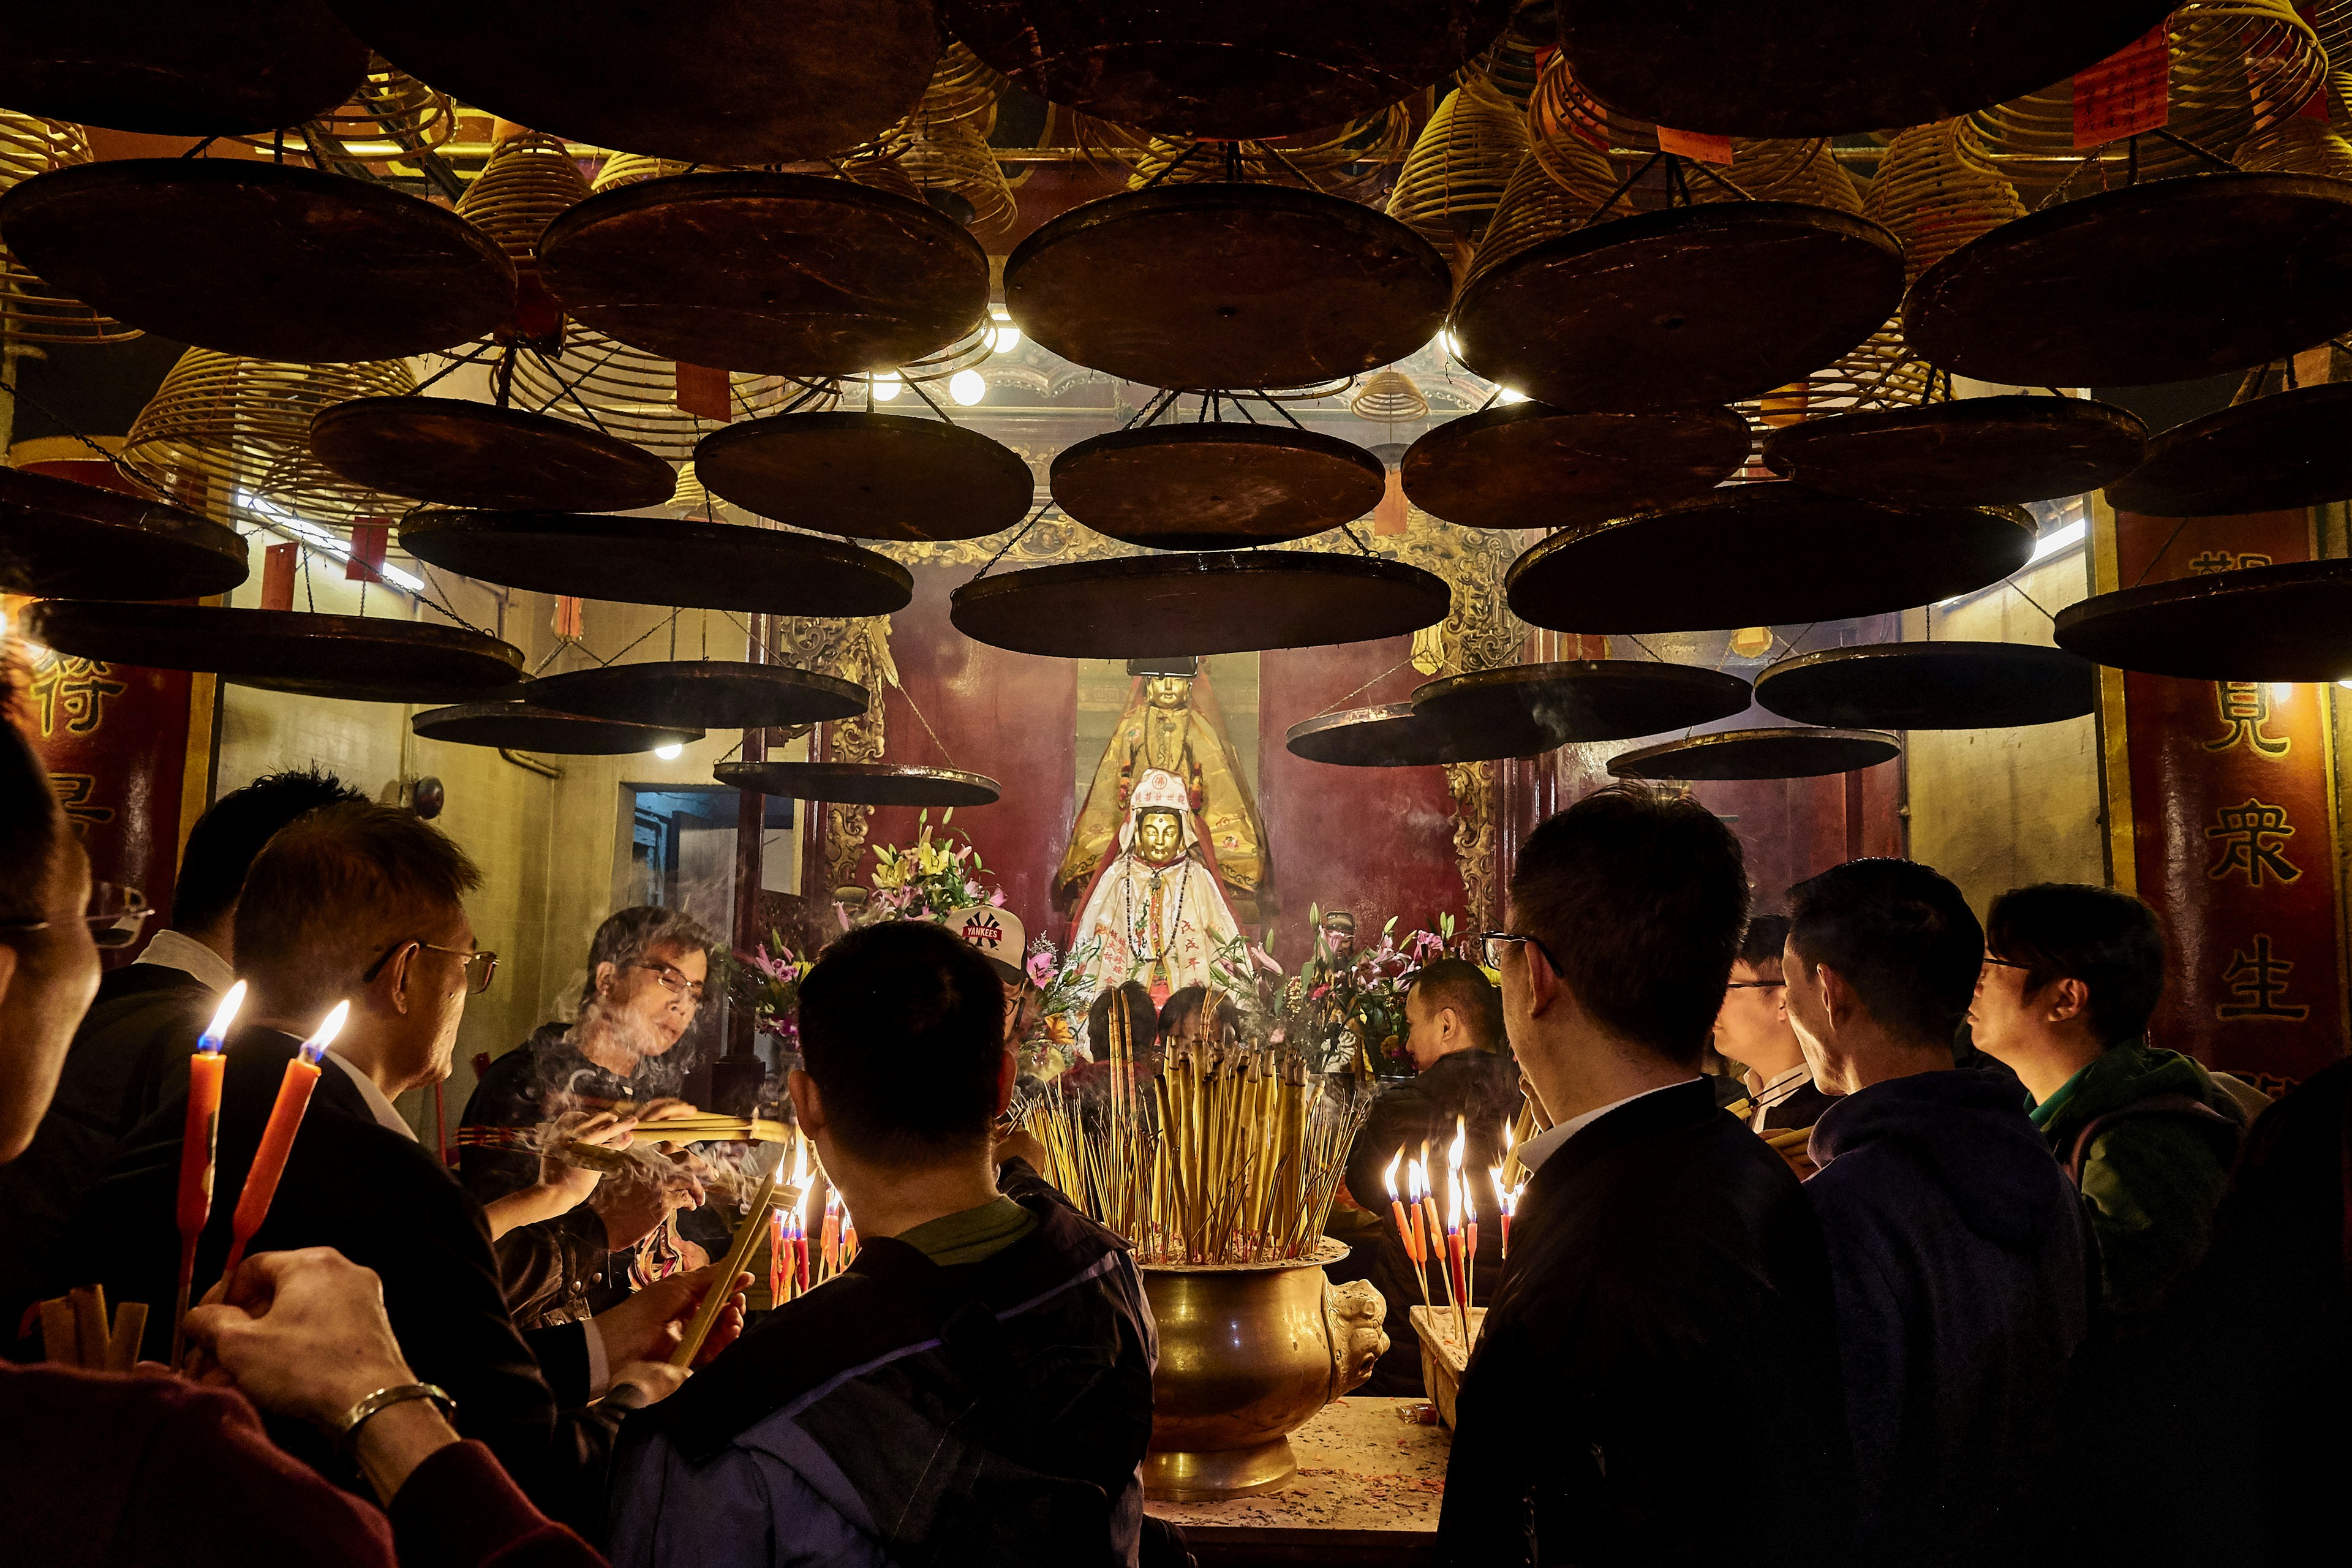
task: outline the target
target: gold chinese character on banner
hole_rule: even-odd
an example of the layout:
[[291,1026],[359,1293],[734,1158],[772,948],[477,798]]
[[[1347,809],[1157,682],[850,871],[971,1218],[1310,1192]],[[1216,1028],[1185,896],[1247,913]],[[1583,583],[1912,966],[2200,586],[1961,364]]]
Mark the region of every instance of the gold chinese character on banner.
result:
[[129,689],[126,684],[107,679],[113,666],[100,661],[52,654],[37,668],[31,682],[31,691],[42,738],[52,737],[61,719],[68,734],[86,734],[98,730],[102,722],[104,701]]
[[2234,951],[2221,978],[2224,985],[2237,1001],[2217,1005],[2214,1016],[2222,1021],[2252,1018],[2298,1021],[2308,1018],[2308,1005],[2285,1004],[2284,1000],[2295,963],[2275,955],[2269,933],[2257,933],[2252,939],[2251,952]]
[[111,822],[116,814],[114,809],[93,804],[97,781],[92,774],[51,773],[51,785],[78,836],[84,835],[89,827]]
[[2223,551],[2209,551],[2193,557],[2188,563],[2190,574],[2200,575],[2273,564],[2273,558],[2266,553],[2233,553]]
[[2205,828],[2205,836],[2214,847],[2215,858],[2205,872],[2210,879],[2221,880],[2234,873],[2243,874],[2251,887],[2263,887],[2265,877],[2290,883],[2298,879],[2303,873],[2284,857],[2283,842],[2296,831],[2288,822],[2285,808],[2250,798],[2241,806],[2217,808],[2215,826]]
[[2248,681],[2218,681],[2213,684],[2216,706],[2225,729],[2221,735],[2204,743],[2203,749],[2210,752],[2225,752],[2244,744],[2263,757],[2273,759],[2285,757],[2291,749],[2292,738],[2271,735],[2264,729],[2272,718],[2271,689],[2266,683]]

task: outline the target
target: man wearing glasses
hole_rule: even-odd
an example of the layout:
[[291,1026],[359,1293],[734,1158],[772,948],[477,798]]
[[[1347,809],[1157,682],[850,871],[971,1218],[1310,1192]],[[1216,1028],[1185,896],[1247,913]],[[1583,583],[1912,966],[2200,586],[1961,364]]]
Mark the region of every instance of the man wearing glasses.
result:
[[1748,1125],[1789,1163],[1801,1180],[1815,1169],[1805,1150],[1811,1128],[1835,1099],[1816,1087],[1788,1015],[1781,960],[1789,922],[1784,916],[1759,915],[1750,919],[1714,1027],[1713,1045],[1717,1053],[1743,1068],[1748,1094]]
[[[1726,992],[1749,898],[1739,844],[1713,814],[1689,797],[1622,784],[1598,792],[1538,827],[1521,848],[1509,889],[1508,931],[1486,933],[1485,958],[1498,973],[1512,1052],[1555,1125],[1520,1148],[1531,1173],[1515,1221],[1511,1258],[1463,1381],[1439,1536],[1447,1563],[1696,1562],[1805,1563],[1840,1560],[1851,1489],[1826,1258],[1801,1188],[1786,1165],[1718,1107],[1698,1065]],[[1735,1494],[1693,1483],[1694,1455],[1740,1454],[1744,1484]]]

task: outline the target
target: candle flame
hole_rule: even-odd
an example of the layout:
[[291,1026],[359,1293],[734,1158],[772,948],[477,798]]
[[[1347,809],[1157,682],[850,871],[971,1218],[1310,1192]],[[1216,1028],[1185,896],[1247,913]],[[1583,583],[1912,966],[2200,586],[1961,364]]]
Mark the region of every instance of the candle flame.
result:
[[226,1034],[240,1009],[247,991],[247,983],[239,979],[229,989],[197,1043],[197,1051],[206,1054],[215,1054],[222,1049]]
[[1447,1163],[1449,1172],[1458,1172],[1463,1168],[1466,1142],[1466,1128],[1465,1119],[1458,1115],[1456,1135],[1448,1148]]
[[338,1003],[319,1026],[310,1037],[303,1042],[300,1047],[301,1058],[316,1067],[344,1026],[350,1011],[350,1003],[346,1000]]
[[1503,1125],[1504,1136],[1504,1152],[1507,1159],[1515,1146],[1516,1137],[1515,1125],[1511,1121],[1506,1120]]
[[803,1179],[800,1183],[800,1195],[796,1207],[796,1223],[804,1229],[815,1189],[813,1182]]
[[1398,1196],[1396,1179],[1400,1164],[1403,1158],[1403,1152],[1402,1147],[1385,1168],[1383,1179],[1388,1195],[1394,1201]]
[[1490,1169],[1491,1183],[1497,1201],[1497,1214],[1507,1215],[1511,1212],[1510,1199],[1502,1181],[1502,1167],[1498,1165]]

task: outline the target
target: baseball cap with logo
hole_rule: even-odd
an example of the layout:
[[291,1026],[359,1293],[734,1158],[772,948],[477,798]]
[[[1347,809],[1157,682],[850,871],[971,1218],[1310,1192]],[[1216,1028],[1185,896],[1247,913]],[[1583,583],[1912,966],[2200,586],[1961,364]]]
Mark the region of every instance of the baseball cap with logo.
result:
[[1026,944],[1025,930],[1017,917],[1007,909],[980,904],[951,911],[942,922],[948,931],[988,958],[1007,982],[1018,983],[1024,978],[1023,963]]

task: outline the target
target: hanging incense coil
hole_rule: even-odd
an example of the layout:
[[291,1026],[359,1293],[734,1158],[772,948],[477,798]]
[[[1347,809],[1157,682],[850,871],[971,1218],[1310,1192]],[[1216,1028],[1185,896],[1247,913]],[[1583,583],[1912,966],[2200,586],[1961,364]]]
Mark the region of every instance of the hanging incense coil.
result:
[[1532,146],[1501,195],[1464,285],[1513,256],[1582,226],[1594,210],[1608,199],[1617,179],[1602,153],[1577,138],[1553,144],[1549,153]]
[[[2317,34],[2287,0],[2187,0],[2168,17],[2168,132],[2221,157],[2297,111],[2323,84],[2329,59]],[[2073,78],[1970,114],[1997,168],[2022,191],[2042,194],[2064,183],[2074,195],[2101,185],[2078,176],[2097,148],[2076,146]],[[2211,170],[2214,163],[2160,136],[2139,136],[2136,172],[2141,181]],[[2105,184],[2122,184],[2128,176],[2126,159],[2109,157],[2098,166]]]
[[935,123],[961,120],[992,120],[995,105],[1009,84],[1009,79],[979,59],[961,40],[951,41],[934,67],[919,111]]
[[[1724,179],[1753,199],[1799,202],[1858,215],[1864,211],[1864,197],[1852,174],[1837,161],[1827,139],[1766,139],[1732,138],[1733,161],[1717,171]],[[1686,180],[1694,202],[1738,200],[1734,190],[1702,174]]]
[[2340,179],[2352,178],[2352,146],[2339,128],[2352,119],[2352,75],[2331,71],[2324,89],[2329,113],[2325,120],[2296,115],[2283,119],[2256,134],[2234,152],[2233,162],[2248,172],[2275,172],[2319,175]]
[[1438,244],[1465,238],[1474,242],[1484,235],[1507,186],[1529,151],[1525,116],[1482,77],[1473,77],[1444,100],[1424,127],[1402,166],[1386,205],[1388,213]]
[[906,124],[910,144],[895,164],[910,184],[912,195],[964,224],[984,245],[997,248],[1009,237],[1018,216],[1013,191],[984,136],[994,114],[992,109],[982,118],[933,118],[921,114]]
[[1430,406],[1419,385],[1407,374],[1392,368],[1381,370],[1368,378],[1350,400],[1349,409],[1360,417],[1377,422],[1397,423],[1415,421],[1427,417]]
[[1525,111],[1535,91],[1545,62],[1556,50],[1557,38],[1549,6],[1523,6],[1492,46],[1464,68],[1463,80],[1482,79],[1517,109]]
[[[700,438],[718,425],[677,407],[677,366],[675,362],[623,344],[599,332],[573,324],[567,327],[562,352],[542,358],[536,351],[520,354],[515,362],[514,400],[519,406],[604,429],[607,433],[675,462],[688,457]],[[840,401],[837,387],[814,392],[805,384],[786,378],[734,372],[729,375],[730,409],[738,419],[777,412],[787,403],[807,395],[806,410],[829,409]]]
[[697,517],[714,521],[724,521],[728,510],[727,504],[712,495],[699,479],[693,461],[689,459],[678,464],[676,487],[663,509],[679,517]]
[[341,479],[312,455],[310,441],[311,421],[323,409],[355,398],[405,395],[416,385],[404,361],[315,364],[274,362],[193,348],[183,354],[132,424],[122,447],[121,459],[179,505],[226,523],[252,509],[255,496],[308,522],[341,525],[359,516],[391,515],[405,509],[405,502]]
[[[456,135],[458,117],[450,96],[426,85],[373,53],[365,74],[343,103],[302,121],[298,133],[315,164],[323,167],[330,162],[373,161],[441,146]],[[264,132],[227,138],[263,150],[274,149],[281,133]]]
[[553,218],[591,194],[591,186],[562,140],[539,132],[524,130],[497,143],[481,171],[456,204],[456,211],[499,245],[520,271],[537,268],[535,247],[541,232]]
[[[92,344],[122,342],[141,335],[141,330],[117,322],[48,285],[0,245],[0,324],[10,340],[44,343]],[[60,121],[0,109],[0,192],[49,170],[89,163],[92,157],[83,128]]]
[[1995,165],[1976,124],[1958,117],[1898,132],[1887,147],[1864,205],[1864,213],[1894,231],[1904,243],[1907,284],[1971,238],[2026,213],[2014,187]]
[[1366,200],[1386,176],[1386,167],[1404,158],[1412,142],[1410,115],[1402,102],[1350,122],[1325,141],[1309,143],[1250,142],[1229,149],[1187,139],[1157,137],[1097,121],[1080,127],[1088,138],[1078,142],[1098,163],[1124,163],[1129,170],[1128,187],[1223,181],[1236,175],[1244,182],[1305,185],[1334,195]]

